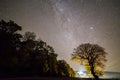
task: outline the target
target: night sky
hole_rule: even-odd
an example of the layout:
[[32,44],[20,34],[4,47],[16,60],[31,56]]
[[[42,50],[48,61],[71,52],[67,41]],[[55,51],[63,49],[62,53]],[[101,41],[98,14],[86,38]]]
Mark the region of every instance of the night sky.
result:
[[44,41],[45,41],[55,49],[55,50],[58,55],[58,59],[63,59],[67,61],[73,69],[78,71],[83,69],[79,63],[73,62],[70,60],[73,49],[77,47],[79,44],[86,43],[91,43],[98,44],[106,49],[106,52],[108,52],[107,58],[108,60],[106,64],[106,71],[120,72],[120,21],[120,0],[0,0],[0,19],[8,20],[12,20],[16,22],[17,24],[21,25],[23,29],[22,32],[23,33],[27,31],[31,31],[36,33],[38,39],[39,37]]

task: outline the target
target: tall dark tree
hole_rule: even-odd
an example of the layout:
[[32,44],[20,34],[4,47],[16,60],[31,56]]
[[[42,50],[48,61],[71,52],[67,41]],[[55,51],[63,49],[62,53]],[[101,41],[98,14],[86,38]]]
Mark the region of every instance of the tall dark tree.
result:
[[[35,37],[36,36],[35,33],[31,32],[26,32],[24,36],[23,34],[23,39],[21,40],[24,40],[20,43],[22,43],[21,50],[20,55],[24,56],[25,57],[26,57],[25,63],[29,64],[29,68],[28,70],[28,65],[25,69],[30,71],[29,73],[33,74],[31,75],[40,76],[53,76],[57,75],[57,55],[54,50],[51,46],[47,45],[47,43],[39,39],[40,40],[36,40]],[[25,59],[23,58],[21,58],[19,59]],[[23,62],[24,64],[24,60],[22,60]],[[24,55],[26,54],[27,56]],[[24,53],[22,54],[21,54],[21,53]],[[25,68],[25,65],[24,66]]]
[[4,22],[6,21],[2,20],[0,22],[0,76],[5,74],[9,74],[13,72],[14,70],[13,71],[14,66],[13,66],[15,61],[15,57],[16,53],[20,46],[20,39],[22,36],[17,32],[21,30],[21,26],[18,25],[12,21]]
[[99,80],[99,77],[97,76],[103,75],[104,65],[105,67],[104,63],[108,60],[106,60],[106,56],[107,52],[106,54],[105,49],[100,46],[96,44],[84,43],[86,44],[82,44],[80,45],[75,49],[74,50],[74,51],[72,55],[72,60],[75,60],[81,63],[82,63],[82,64],[90,74],[92,74],[96,80]]
[[[34,69],[36,68],[32,66],[36,66],[35,63],[35,55],[36,57],[35,50],[36,43],[35,38],[36,37],[35,33],[31,32],[26,32],[23,36],[23,38],[21,40],[21,45],[17,55],[17,59],[19,68],[19,70],[18,75],[21,76],[30,76],[35,75],[35,70]],[[22,73],[19,74],[20,71]]]

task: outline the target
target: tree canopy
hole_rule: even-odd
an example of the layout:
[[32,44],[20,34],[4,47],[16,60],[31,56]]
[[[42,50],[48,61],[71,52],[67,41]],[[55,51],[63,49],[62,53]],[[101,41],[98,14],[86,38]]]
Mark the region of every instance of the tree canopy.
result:
[[[66,65],[61,68],[59,64],[60,63],[57,59],[57,53],[55,52],[53,47],[47,44],[47,43],[40,39],[37,40],[34,32],[27,32],[23,35],[22,35],[17,31],[21,31],[22,29],[23,28],[12,21],[9,21],[7,22],[3,20],[1,20],[0,23],[0,77],[18,77],[16,76],[23,77],[28,77],[37,76],[42,77],[46,76],[55,77],[57,76],[62,77],[74,77],[75,75],[75,74],[72,68],[65,62],[66,63],[62,63],[62,65]],[[65,69],[67,68],[70,70],[68,70]],[[64,73],[64,75],[61,73],[64,72]],[[66,70],[66,71],[65,72],[63,71]]]
[[74,49],[74,51],[72,55],[72,60],[74,60],[80,63],[84,66],[88,73],[92,74],[94,77],[94,78],[98,80],[99,79],[98,75],[99,76],[103,75],[104,71],[105,63],[107,61],[106,58],[106,54],[108,53],[106,53],[104,48],[96,44],[84,43],[86,44],[82,44],[78,46],[78,47]]

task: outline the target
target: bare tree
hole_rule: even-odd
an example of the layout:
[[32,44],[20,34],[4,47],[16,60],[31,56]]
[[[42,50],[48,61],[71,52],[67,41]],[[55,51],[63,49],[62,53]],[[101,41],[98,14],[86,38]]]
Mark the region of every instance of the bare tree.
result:
[[78,46],[78,47],[74,49],[74,51],[72,55],[72,60],[74,60],[80,63],[84,66],[88,73],[93,75],[93,77],[97,80],[99,80],[99,76],[102,76],[104,72],[104,69],[105,65],[104,64],[107,60],[106,61],[106,56],[107,52],[106,54],[105,49],[100,46],[96,44],[84,43],[86,44],[82,44]]

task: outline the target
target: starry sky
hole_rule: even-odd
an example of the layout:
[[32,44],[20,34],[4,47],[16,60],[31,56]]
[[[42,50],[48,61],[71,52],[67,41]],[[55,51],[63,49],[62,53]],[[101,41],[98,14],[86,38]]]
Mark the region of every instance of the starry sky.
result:
[[108,52],[107,59],[108,59],[105,70],[108,71],[116,72],[120,72],[120,63],[119,65],[120,57],[120,36],[119,38],[120,32],[120,0],[0,0],[0,19],[8,20],[12,20],[16,22],[17,24],[21,25],[23,29],[22,32],[23,33],[27,31],[31,31],[36,33],[38,39],[39,37],[53,47],[58,55],[58,59],[63,59],[67,61],[73,69],[78,71],[80,70],[84,70],[82,66],[79,64],[70,60],[73,49],[77,47],[79,44],[86,43],[91,43],[98,44],[106,49],[106,52]]

